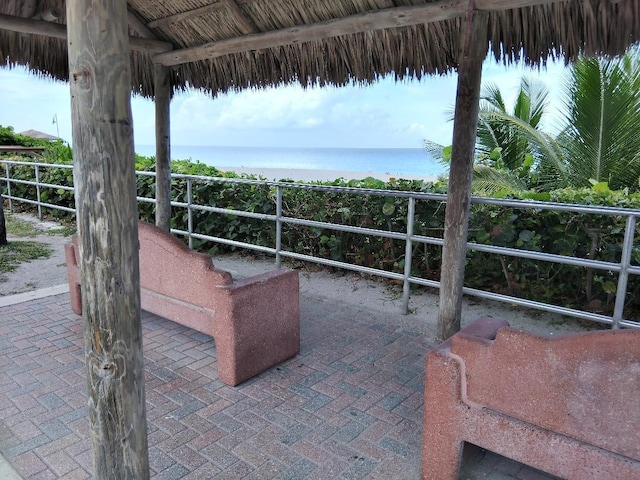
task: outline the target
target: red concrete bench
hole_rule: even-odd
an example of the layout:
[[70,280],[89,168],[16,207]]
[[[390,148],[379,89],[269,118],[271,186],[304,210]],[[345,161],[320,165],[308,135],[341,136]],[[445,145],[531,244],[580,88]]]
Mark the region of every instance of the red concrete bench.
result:
[[[183,242],[149,223],[139,222],[141,305],[143,309],[211,336],[215,339],[219,379],[228,385],[236,385],[297,354],[300,342],[299,297],[298,271],[285,269],[277,270],[234,282],[230,273],[214,267],[211,256],[191,251]],[[65,249],[70,290],[71,305],[74,312],[81,315],[82,311],[78,240],[75,236]]]
[[640,479],[640,330],[615,330],[581,333],[555,338],[544,337],[509,328],[506,321],[483,317],[430,352],[427,357],[422,467],[424,479],[457,479],[463,444],[468,442],[554,475],[568,479]]

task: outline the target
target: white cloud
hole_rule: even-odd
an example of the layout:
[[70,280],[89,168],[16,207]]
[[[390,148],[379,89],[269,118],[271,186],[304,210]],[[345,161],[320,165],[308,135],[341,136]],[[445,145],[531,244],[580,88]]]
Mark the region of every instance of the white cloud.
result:
[[[2,100],[2,108],[0,108],[0,125],[7,126],[13,126],[16,132],[33,129],[60,136],[69,141],[71,140],[71,120],[69,88],[67,84],[37,77],[29,74],[22,68],[17,68],[10,70],[0,69],[0,93]],[[51,123],[55,115],[57,120],[56,124]]]
[[[396,83],[391,79],[384,79],[368,87],[354,86],[339,88],[302,88],[296,85],[232,93],[212,98],[196,90],[178,94],[172,99],[171,116],[172,142],[176,145],[276,146],[399,147],[419,148],[424,138],[443,144],[451,144],[452,124],[448,118],[455,102],[456,75],[428,77],[420,81],[405,81]],[[2,97],[0,125],[12,125],[19,131],[31,128],[56,133],[50,119],[56,114],[61,137],[71,140],[71,117],[68,85],[39,79],[19,69],[9,71],[0,69],[0,90]],[[532,75],[548,85],[552,93],[552,105],[561,82],[562,66],[554,64],[539,72],[521,67],[504,67],[486,62],[482,81],[498,83],[509,102],[514,97],[522,74]],[[135,97],[132,101],[136,144],[154,144],[154,107],[151,101]]]

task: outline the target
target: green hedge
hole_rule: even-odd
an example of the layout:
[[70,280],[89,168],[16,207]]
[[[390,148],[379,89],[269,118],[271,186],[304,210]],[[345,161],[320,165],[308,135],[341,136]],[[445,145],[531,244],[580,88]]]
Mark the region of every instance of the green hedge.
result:
[[[625,218],[545,210],[515,209],[472,203],[468,241],[605,261],[620,261]],[[559,264],[469,251],[466,263],[466,282],[468,286],[569,307],[611,314],[613,307],[617,274]],[[403,198],[331,193],[302,189],[283,189],[283,215],[301,218],[399,232],[406,231],[407,200]],[[300,253],[401,273],[404,267],[405,242],[324,229],[285,225],[282,234],[282,248]],[[193,181],[194,203],[266,214],[276,214],[276,189],[263,185]],[[195,232],[270,247],[275,247],[275,223],[231,215],[195,211],[193,216]],[[640,195],[596,189],[560,190],[549,193],[548,198],[554,202],[613,206],[640,209]],[[445,206],[442,201],[417,200],[414,234],[439,238],[443,236]],[[341,179],[323,184],[361,188],[445,193],[446,184],[399,180],[387,183],[371,178],[348,181]],[[440,278],[441,247],[416,243],[413,250],[412,275],[436,280]],[[257,179],[250,176],[221,171],[201,163],[174,161],[171,169],[176,173]],[[629,277],[625,317],[640,319],[640,277],[633,275]],[[72,185],[72,170],[42,168],[42,182]],[[73,207],[73,194],[60,189],[49,189],[42,192],[43,201]],[[194,248],[213,254],[233,251],[234,247],[194,239]],[[153,177],[137,176],[138,196],[153,198],[155,194]],[[186,179],[173,179],[171,200],[187,202]],[[187,231],[187,213],[185,209],[173,209],[172,227]],[[15,195],[35,199],[35,187],[14,184],[11,189]],[[154,158],[136,156],[137,170],[154,171]],[[33,167],[12,167],[12,177],[33,179]],[[636,229],[632,263],[640,266],[640,224]],[[154,221],[154,205],[142,202],[139,206],[141,218]],[[53,216],[64,216],[66,212],[52,211]]]

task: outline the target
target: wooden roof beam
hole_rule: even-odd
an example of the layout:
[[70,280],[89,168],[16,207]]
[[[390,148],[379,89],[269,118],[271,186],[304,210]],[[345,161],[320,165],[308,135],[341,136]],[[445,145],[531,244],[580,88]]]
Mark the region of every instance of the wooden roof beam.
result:
[[49,22],[52,22],[56,20],[60,17],[60,12],[56,7],[52,7],[42,11],[38,14],[31,17],[34,20],[41,20]]
[[27,0],[23,2],[22,7],[20,12],[20,16],[24,18],[30,18],[34,16],[38,6],[38,0]]
[[[307,25],[303,25],[284,29],[242,36],[159,54],[154,57],[154,62],[170,66],[219,57],[230,54],[272,48],[369,31],[431,23],[465,16],[469,5],[468,0],[442,0],[420,5],[399,7],[373,11]],[[514,9],[552,3],[556,3],[561,0],[475,0],[475,10],[488,12]]]
[[246,35],[252,33],[258,32],[258,29],[254,22],[242,11],[238,5],[235,0],[221,0],[221,3],[224,4],[231,15],[238,25],[242,33]]
[[[0,29],[29,34],[46,36],[56,38],[67,39],[67,30],[65,25],[56,23],[51,23],[44,21],[24,18],[8,15],[0,14]],[[173,48],[172,44],[154,39],[129,36],[130,48],[135,51],[139,51],[153,54],[167,51]]]
[[156,28],[168,25],[218,11],[226,8],[225,4],[221,2],[217,2],[184,12],[157,19],[146,24],[148,28]]
[[137,13],[130,8],[127,8],[127,14],[128,26],[136,32],[143,38],[148,38],[157,39],[156,35],[149,29],[139,17]]

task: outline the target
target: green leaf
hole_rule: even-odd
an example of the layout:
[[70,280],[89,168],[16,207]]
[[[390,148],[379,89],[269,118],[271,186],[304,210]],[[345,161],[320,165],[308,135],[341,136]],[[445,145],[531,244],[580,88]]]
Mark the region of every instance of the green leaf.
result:
[[526,242],[530,242],[533,238],[534,237],[534,233],[528,230],[524,230],[520,232],[519,236],[519,240],[520,240],[526,243]]
[[382,209],[382,213],[386,216],[391,216],[395,211],[395,207],[394,203],[390,202],[388,202],[383,205]]
[[449,163],[450,163],[452,154],[452,146],[450,145],[448,146],[444,146],[442,149],[442,158],[444,162]]
[[548,192],[526,192],[523,194],[523,198],[534,200],[543,201],[549,201],[551,198],[551,194]]
[[603,289],[606,293],[611,294],[615,293],[617,289],[617,287],[616,283],[610,280],[606,280],[608,281],[603,282]]
[[495,161],[501,158],[502,148],[503,147],[497,147],[493,149],[490,154],[490,158]]
[[592,190],[598,193],[609,193],[610,191],[609,187],[607,182],[600,182],[593,184],[592,189]]
[[524,166],[528,168],[530,168],[534,165],[535,161],[535,157],[532,154],[528,153],[525,156]]

